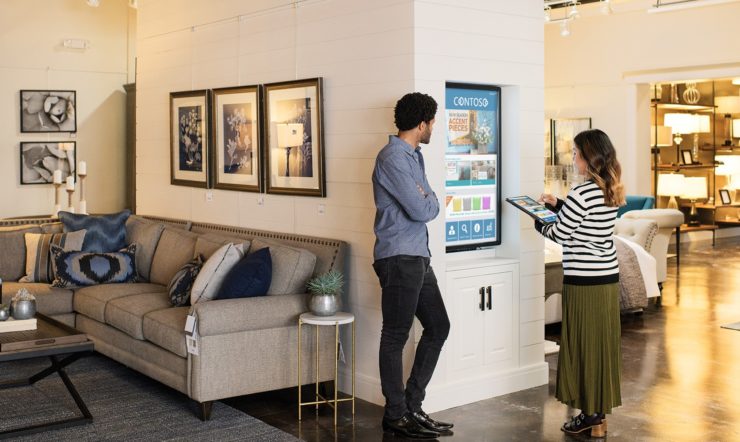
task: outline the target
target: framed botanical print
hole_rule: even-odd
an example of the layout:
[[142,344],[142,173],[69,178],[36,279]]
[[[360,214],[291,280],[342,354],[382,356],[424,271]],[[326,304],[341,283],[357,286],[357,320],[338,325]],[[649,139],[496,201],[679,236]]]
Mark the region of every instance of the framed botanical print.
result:
[[209,172],[208,167],[210,131],[210,92],[206,90],[170,92],[170,127],[171,184],[178,185],[209,188]]
[[326,196],[324,165],[322,86],[322,78],[300,80],[264,85],[265,101],[265,115],[264,122],[266,141],[265,157],[266,161],[266,189],[267,193],[322,197]]
[[257,85],[214,89],[212,93],[212,104],[214,142],[211,151],[212,181],[214,188],[257,192],[262,191],[262,161],[260,89]]
[[64,90],[20,90],[20,120],[22,133],[76,132],[76,91]]
[[21,184],[52,184],[55,171],[60,170],[61,183],[65,182],[68,176],[76,177],[76,142],[20,142],[20,178]]
[[551,144],[552,154],[551,152],[552,165],[560,165],[569,166],[573,165],[573,139],[578,133],[591,128],[591,118],[568,118],[564,119],[551,119]]

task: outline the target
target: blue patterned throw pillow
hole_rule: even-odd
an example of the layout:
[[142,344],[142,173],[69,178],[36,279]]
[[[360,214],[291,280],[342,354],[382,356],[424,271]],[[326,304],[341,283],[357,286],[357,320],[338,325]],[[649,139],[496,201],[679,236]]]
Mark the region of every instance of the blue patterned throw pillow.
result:
[[136,244],[132,244],[118,252],[104,253],[96,253],[73,251],[65,251],[61,247],[51,244],[51,251],[56,267],[56,277],[52,283],[52,287],[63,288],[72,288],[99,284],[137,282],[135,260]]
[[203,265],[203,256],[199,255],[192,260],[181,267],[176,273],[170,282],[167,289],[171,304],[176,307],[189,305],[192,286]]
[[128,209],[116,214],[97,216],[93,216],[61,211],[59,217],[64,227],[65,232],[77,231],[84,229],[87,231],[83,245],[82,251],[100,253],[115,252],[126,247],[126,232],[125,223],[131,213]]

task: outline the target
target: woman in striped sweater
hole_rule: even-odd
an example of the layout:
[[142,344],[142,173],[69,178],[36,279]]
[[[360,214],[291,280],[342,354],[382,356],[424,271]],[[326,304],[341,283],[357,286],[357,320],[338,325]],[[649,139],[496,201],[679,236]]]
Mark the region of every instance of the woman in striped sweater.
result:
[[572,189],[564,202],[546,193],[540,198],[559,214],[557,222],[547,225],[536,222],[535,227],[544,236],[563,246],[564,279],[562,295],[562,325],[556,389],[556,399],[582,411],[561,427],[564,432],[573,434],[589,432],[592,437],[604,437],[606,430],[605,414],[621,404],[620,379],[621,368],[619,290],[619,271],[615,246],[612,239],[618,207],[625,204],[624,189],[620,182],[621,168],[609,137],[602,130],[595,129],[582,132],[575,137],[574,162],[580,174],[586,177],[586,181]]

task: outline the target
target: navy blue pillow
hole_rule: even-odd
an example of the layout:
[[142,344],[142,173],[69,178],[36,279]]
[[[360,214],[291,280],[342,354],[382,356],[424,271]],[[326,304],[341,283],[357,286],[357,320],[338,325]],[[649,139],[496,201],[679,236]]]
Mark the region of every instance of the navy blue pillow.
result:
[[272,267],[271,256],[269,252],[269,248],[264,248],[242,258],[226,275],[217,295],[214,299],[229,299],[262,296],[266,295],[271,283],[272,275]]
[[64,288],[82,287],[99,284],[136,282],[137,278],[135,262],[136,244],[132,244],[118,252],[106,253],[95,253],[76,251],[66,251],[53,243],[50,247],[52,255],[56,265],[56,275],[51,287]]
[[126,232],[125,223],[131,213],[129,210],[125,210],[120,213],[100,216],[93,216],[60,211],[59,217],[64,227],[64,232],[70,232],[84,229],[87,230],[82,248],[82,251],[102,253],[114,252],[126,247]]

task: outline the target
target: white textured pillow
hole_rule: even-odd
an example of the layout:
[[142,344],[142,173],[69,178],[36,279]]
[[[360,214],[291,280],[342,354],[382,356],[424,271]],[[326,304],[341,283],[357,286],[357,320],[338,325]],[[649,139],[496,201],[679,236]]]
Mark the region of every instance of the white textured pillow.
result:
[[216,250],[204,264],[192,286],[190,300],[192,305],[201,302],[211,300],[217,295],[225,277],[230,270],[244,255],[242,246],[229,243]]

